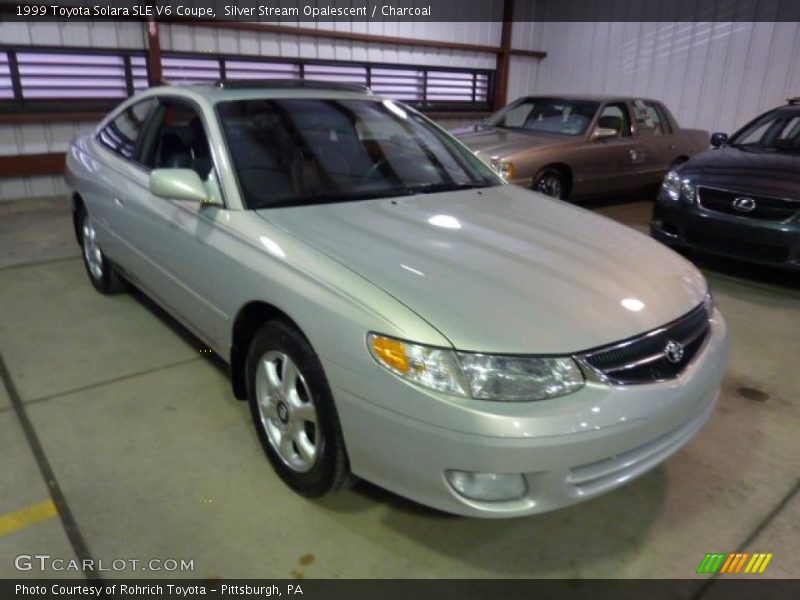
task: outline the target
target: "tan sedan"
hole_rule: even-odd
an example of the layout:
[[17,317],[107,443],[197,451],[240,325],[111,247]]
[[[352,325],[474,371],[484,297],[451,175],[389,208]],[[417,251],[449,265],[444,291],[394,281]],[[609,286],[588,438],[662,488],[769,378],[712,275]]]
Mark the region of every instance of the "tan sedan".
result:
[[510,182],[562,199],[623,193],[659,184],[668,170],[708,147],[709,137],[706,131],[680,128],[672,114],[661,102],[648,99],[583,95],[563,97],[524,97],[505,107],[478,126],[454,131],[455,135]]

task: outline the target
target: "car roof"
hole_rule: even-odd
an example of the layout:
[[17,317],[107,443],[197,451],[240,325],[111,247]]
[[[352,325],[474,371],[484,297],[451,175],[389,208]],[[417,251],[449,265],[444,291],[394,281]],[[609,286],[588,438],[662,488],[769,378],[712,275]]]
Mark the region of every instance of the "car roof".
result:
[[575,94],[570,93],[566,94],[533,94],[524,97],[527,98],[545,98],[552,99],[575,100],[606,102],[630,102],[636,100],[641,100],[649,102],[657,102],[661,103],[661,101],[650,98],[638,96],[621,96],[598,94]]
[[167,93],[176,94],[204,100],[212,104],[229,101],[269,98],[315,98],[338,99],[379,99],[365,87],[331,82],[299,80],[257,80],[255,81],[222,81],[211,84],[173,85],[163,85],[149,89],[144,95],[157,95]]

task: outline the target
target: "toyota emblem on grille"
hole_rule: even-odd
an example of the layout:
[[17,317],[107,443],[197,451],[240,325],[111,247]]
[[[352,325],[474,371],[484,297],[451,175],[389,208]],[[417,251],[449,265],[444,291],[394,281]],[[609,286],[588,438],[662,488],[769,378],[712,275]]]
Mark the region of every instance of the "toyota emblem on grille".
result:
[[752,212],[757,206],[756,202],[753,198],[741,196],[734,199],[732,203],[733,208],[737,211],[747,213]]
[[681,343],[671,340],[665,345],[664,352],[665,356],[669,362],[674,363],[679,363],[682,359],[684,355],[684,347]]

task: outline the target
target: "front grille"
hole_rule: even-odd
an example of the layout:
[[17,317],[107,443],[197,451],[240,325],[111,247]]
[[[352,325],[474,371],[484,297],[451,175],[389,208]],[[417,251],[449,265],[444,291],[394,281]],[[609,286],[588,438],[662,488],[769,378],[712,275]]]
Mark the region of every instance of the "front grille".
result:
[[[734,192],[707,187],[699,186],[698,191],[699,205],[707,210],[749,218],[772,221],[784,221],[793,217],[800,211],[800,201],[788,199]],[[744,212],[734,209],[735,199],[744,197],[752,199],[755,203],[755,208],[749,212]]]
[[[613,384],[641,384],[675,378],[694,357],[703,345],[710,331],[709,315],[704,304],[684,316],[664,326],[639,336],[609,346],[586,352],[578,357],[580,361],[589,366],[601,375],[603,380]],[[683,355],[676,363],[668,359],[666,350],[669,342],[677,342],[683,346]]]
[[701,229],[690,227],[686,229],[686,240],[690,245],[713,252],[730,256],[778,264],[786,262],[789,256],[789,250],[785,248],[762,243],[748,241],[716,235]]

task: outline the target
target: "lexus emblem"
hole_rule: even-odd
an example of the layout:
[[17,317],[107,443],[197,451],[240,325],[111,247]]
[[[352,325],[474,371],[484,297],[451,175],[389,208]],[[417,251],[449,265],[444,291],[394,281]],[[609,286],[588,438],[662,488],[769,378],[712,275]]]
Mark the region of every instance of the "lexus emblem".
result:
[[671,340],[665,345],[664,352],[665,356],[669,362],[674,363],[679,363],[682,359],[684,355],[684,347],[681,343]]
[[734,199],[732,205],[735,210],[739,212],[748,213],[753,211],[757,206],[756,202],[753,198],[741,196]]

